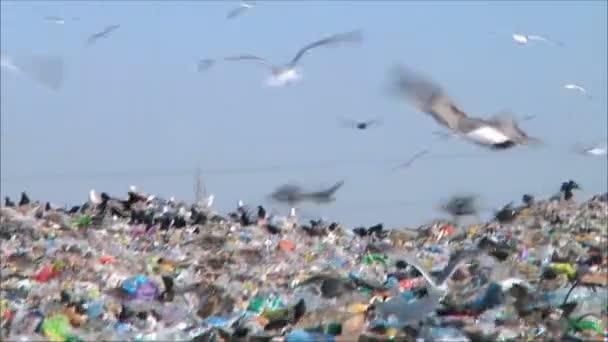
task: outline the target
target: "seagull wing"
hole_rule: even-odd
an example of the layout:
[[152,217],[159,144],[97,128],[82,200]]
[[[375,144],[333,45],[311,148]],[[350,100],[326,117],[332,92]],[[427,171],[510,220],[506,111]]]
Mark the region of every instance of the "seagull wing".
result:
[[24,57],[14,61],[14,64],[18,70],[35,80],[46,86],[56,90],[60,88],[63,82],[65,70],[64,60],[60,57],[54,56],[42,56],[36,55],[32,56]]
[[407,168],[411,166],[416,160],[422,157],[430,152],[430,150],[426,149],[417,153],[411,157],[404,163],[397,167],[400,168]]
[[253,55],[249,55],[245,54],[243,55],[232,56],[226,57],[223,59],[226,61],[252,61],[269,68],[274,69],[274,67],[272,63],[266,59]]
[[228,20],[233,19],[240,15],[249,9],[249,7],[243,6],[242,5],[229,11],[225,18]]
[[344,127],[352,128],[357,126],[358,122],[358,121],[351,119],[339,117],[338,120],[339,120],[341,125]]
[[562,42],[554,40],[538,35],[527,35],[527,39],[530,40],[542,41],[550,43],[558,46],[563,47],[564,45]]
[[352,42],[357,43],[362,41],[362,33],[359,31],[351,31],[344,33],[336,34],[325,38],[311,43],[300,49],[290,63],[290,65],[294,65],[309,51],[314,48],[322,46],[333,46],[337,45],[341,43]]
[[586,93],[586,90],[582,87],[578,85],[574,84],[568,84],[563,87],[567,89],[572,89],[582,91],[580,92]]
[[402,67],[397,67],[393,70],[396,75],[397,79],[395,83],[396,89],[401,95],[405,95],[407,99],[411,102],[421,111],[430,115],[440,124],[452,130],[458,130],[459,122],[468,116],[460,110],[444,92],[441,87],[422,75]]
[[540,143],[538,139],[529,137],[518,125],[514,118],[511,114],[507,113],[500,113],[493,118],[490,122],[498,129],[503,133],[509,137],[509,139],[519,144],[527,144],[531,142]]

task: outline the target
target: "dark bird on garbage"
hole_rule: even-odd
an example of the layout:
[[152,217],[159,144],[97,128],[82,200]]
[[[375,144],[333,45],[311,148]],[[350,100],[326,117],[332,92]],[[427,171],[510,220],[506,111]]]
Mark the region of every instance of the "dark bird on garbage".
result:
[[419,74],[401,67],[397,67],[392,71],[396,74],[395,89],[400,95],[404,96],[420,111],[430,115],[439,124],[447,128],[453,133],[466,139],[478,145],[484,146],[494,150],[504,150],[519,145],[526,145],[534,142],[539,143],[537,139],[529,137],[517,124],[512,115],[503,113],[491,119],[482,119],[469,117],[466,113],[460,110],[438,84]]
[[69,209],[68,214],[72,215],[73,214],[77,213],[80,209],[81,207],[77,205],[76,206],[72,206],[70,210]]
[[353,229],[353,233],[361,237],[367,236],[368,234],[368,230],[364,227],[357,227]]
[[5,198],[4,205],[6,207],[14,207],[15,205],[16,204],[12,201],[10,199],[7,195]]
[[573,191],[581,189],[579,185],[574,181],[570,180],[566,182],[563,182],[561,186],[560,191],[563,195],[564,200],[569,200],[574,197]]
[[344,127],[350,128],[354,128],[360,130],[364,130],[371,127],[371,126],[378,125],[382,122],[378,119],[374,119],[362,121],[352,120],[354,119],[339,118],[340,123]]
[[100,39],[106,37],[108,37],[113,31],[117,30],[120,26],[119,24],[114,24],[108,26],[101,31],[93,34],[88,37],[87,40],[87,45],[91,45],[96,42]]
[[280,187],[274,192],[270,194],[270,198],[275,201],[286,203],[290,205],[294,205],[302,202],[309,201],[318,204],[322,204],[334,202],[335,200],[334,193],[344,185],[344,181],[340,181],[327,189],[313,192],[305,192],[300,187],[293,185],[284,185]]
[[26,192],[22,192],[21,195],[21,197],[18,205],[21,206],[29,205],[31,202]]
[[262,220],[266,218],[267,214],[266,215],[266,210],[262,207],[264,206],[258,206],[257,209],[257,215],[258,219]]
[[512,207],[513,203],[514,202],[510,202],[502,208],[497,212],[495,214],[495,218],[498,222],[503,223],[508,223],[514,221],[517,217],[520,211]]
[[526,207],[529,207],[534,204],[535,199],[532,195],[526,194],[525,193],[522,197],[522,201]]

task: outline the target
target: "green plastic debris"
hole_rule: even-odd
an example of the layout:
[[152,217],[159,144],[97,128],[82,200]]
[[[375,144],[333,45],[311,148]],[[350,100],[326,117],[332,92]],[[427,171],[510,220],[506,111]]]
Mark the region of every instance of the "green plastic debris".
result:
[[69,333],[70,328],[70,323],[68,318],[64,315],[59,314],[45,319],[42,325],[42,330],[45,336],[49,338],[49,340],[54,341],[65,341]]
[[78,228],[85,228],[91,225],[92,221],[92,218],[88,215],[82,215],[76,220],[75,225]]
[[386,258],[384,255],[376,254],[368,254],[363,257],[362,263],[366,265],[369,265],[375,262],[380,262],[384,264],[386,264]]
[[266,303],[266,299],[262,297],[258,296],[259,297],[254,297],[250,302],[247,308],[248,311],[252,311],[254,312],[261,313],[264,309]]
[[603,333],[603,329],[602,328],[601,323],[596,320],[583,318],[583,319],[574,320],[570,320],[569,322],[571,327],[575,329],[575,330],[582,331],[591,330],[597,333],[597,334],[601,334]]

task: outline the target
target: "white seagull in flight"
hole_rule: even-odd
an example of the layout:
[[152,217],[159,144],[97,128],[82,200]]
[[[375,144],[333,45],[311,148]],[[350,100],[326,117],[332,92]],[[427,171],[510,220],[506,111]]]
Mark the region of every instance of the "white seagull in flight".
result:
[[529,137],[517,124],[514,118],[509,114],[500,114],[491,119],[482,119],[469,117],[465,112],[461,111],[442,89],[438,85],[421,75],[406,69],[399,67],[394,69],[397,79],[395,83],[397,91],[408,99],[420,111],[430,115],[438,123],[448,129],[452,133],[463,137],[476,144],[488,147],[495,150],[502,150],[510,148],[516,145],[526,145],[532,142],[540,142],[536,139]]
[[[276,65],[264,58],[247,54],[228,57],[224,58],[225,61],[251,61],[268,68],[271,70],[271,75],[268,79],[266,84],[270,86],[283,86],[288,85],[301,78],[301,74],[297,69],[298,63],[307,52],[317,47],[324,46],[333,46],[348,42],[358,42],[362,41],[362,33],[359,31],[352,31],[344,33],[336,34],[311,43],[300,49],[289,63],[282,65]],[[206,59],[199,62],[199,71],[205,70],[213,64],[212,60]]]
[[591,146],[583,147],[579,145],[579,146],[576,147],[576,152],[580,154],[594,156],[599,157],[608,155],[608,143],[604,142]]
[[251,1],[241,1],[238,7],[237,7],[233,9],[227,14],[226,19],[230,20],[233,19],[242,14],[246,11],[252,9],[255,5],[255,3]]
[[[519,32],[513,32],[509,34],[513,40],[519,45],[527,45],[534,41],[539,41],[551,44],[556,46],[563,47],[564,45],[563,43],[555,40],[550,39],[546,37],[538,35],[527,34]],[[494,34],[499,34],[496,32],[491,32]]]
[[575,90],[585,94],[588,99],[592,99],[592,96],[588,94],[587,90],[581,86],[576,84],[566,84],[562,87],[565,89],[570,90]]

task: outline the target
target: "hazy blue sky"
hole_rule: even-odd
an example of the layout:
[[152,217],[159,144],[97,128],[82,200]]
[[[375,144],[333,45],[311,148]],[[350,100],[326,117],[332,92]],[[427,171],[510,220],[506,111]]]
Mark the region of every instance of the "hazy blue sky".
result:
[[[239,2],[181,1],[1,1],[1,44],[5,54],[61,54],[67,61],[67,77],[61,90],[55,92],[24,78],[2,72],[1,194],[15,197],[24,189],[34,198],[63,203],[83,202],[91,188],[123,196],[131,183],[148,192],[192,200],[194,167],[201,166],[208,191],[215,193],[219,210],[231,210],[239,198],[256,205],[277,186],[292,180],[309,187],[328,185],[343,178],[346,182],[335,204],[304,209],[351,224],[416,225],[432,217],[438,200],[460,191],[477,193],[490,207],[521,198],[522,193],[549,194],[558,189],[560,182],[572,177],[584,187],[586,196],[607,190],[607,161],[570,154],[573,143],[592,143],[607,138],[607,1],[477,1],[465,2],[355,1],[258,1],[258,7],[231,22],[224,15]],[[393,172],[392,168],[437,139],[429,133],[438,128],[432,119],[386,93],[389,67],[398,62],[432,76],[471,115],[488,116],[505,109],[521,115],[537,115],[535,120],[523,123],[529,134],[543,139],[547,145],[536,149],[521,147],[497,154],[457,140],[434,145],[432,154],[403,171]],[[196,73],[196,59],[243,53],[259,54],[277,62],[288,61],[301,46],[322,36],[354,29],[363,29],[365,40],[362,45],[314,50],[302,60],[304,79],[287,89],[264,87],[265,71],[249,64],[219,64],[205,73]],[[517,47],[508,34],[494,37],[489,31],[516,31],[543,35],[565,42],[565,49],[539,43]],[[340,128],[337,116],[357,118],[383,117],[384,125],[362,132]],[[116,22],[122,26],[109,37],[85,49],[86,36]],[[570,82],[585,86],[595,97],[593,101],[561,87]],[[80,17],[80,21],[57,25],[45,22],[42,17],[49,16]],[[269,166],[283,166],[273,170],[259,169]],[[225,169],[250,169],[238,173]]]

